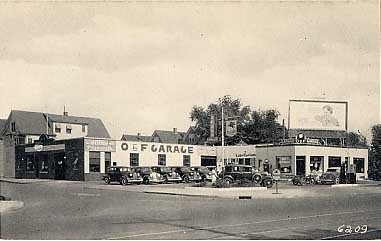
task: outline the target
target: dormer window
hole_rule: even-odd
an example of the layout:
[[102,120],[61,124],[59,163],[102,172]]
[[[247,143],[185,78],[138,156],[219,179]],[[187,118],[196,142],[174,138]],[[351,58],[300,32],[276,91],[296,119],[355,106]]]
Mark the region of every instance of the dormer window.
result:
[[72,128],[70,124],[67,124],[66,127],[66,132],[67,134],[71,134],[72,130]]
[[16,131],[16,127],[15,122],[11,122],[11,132],[15,132]]
[[55,123],[55,133],[61,133],[61,124],[59,123]]

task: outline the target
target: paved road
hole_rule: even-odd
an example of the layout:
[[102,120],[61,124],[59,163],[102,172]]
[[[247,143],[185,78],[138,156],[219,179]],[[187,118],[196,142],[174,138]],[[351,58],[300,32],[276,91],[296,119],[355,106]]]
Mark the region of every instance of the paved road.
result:
[[[190,197],[106,190],[88,189],[89,183],[53,182],[22,184],[1,183],[1,195],[11,196],[13,200],[24,200],[24,208],[1,215],[1,238],[8,239],[336,239],[370,239],[381,238],[381,187],[367,187],[345,188],[313,187],[317,193],[325,193],[320,197],[309,198],[236,200],[216,198]],[[353,233],[350,235],[336,231],[342,225],[350,225],[354,229],[358,226],[368,225],[366,234]]]

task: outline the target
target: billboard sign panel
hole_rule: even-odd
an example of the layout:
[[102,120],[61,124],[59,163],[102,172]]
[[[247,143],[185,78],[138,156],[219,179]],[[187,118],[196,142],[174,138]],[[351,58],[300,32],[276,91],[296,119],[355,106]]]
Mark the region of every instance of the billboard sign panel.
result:
[[301,100],[289,100],[289,129],[295,129],[318,130],[330,130],[343,131],[347,130],[347,122],[348,104],[347,102],[329,101]]

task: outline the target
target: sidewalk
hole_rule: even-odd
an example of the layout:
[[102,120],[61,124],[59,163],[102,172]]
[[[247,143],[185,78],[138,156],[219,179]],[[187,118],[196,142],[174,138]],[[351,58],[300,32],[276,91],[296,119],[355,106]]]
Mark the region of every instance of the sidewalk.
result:
[[91,182],[77,181],[62,180],[48,179],[25,179],[7,178],[0,178],[0,182],[14,183],[17,184],[25,184],[44,183],[89,183]]
[[239,187],[223,188],[201,187],[193,187],[175,184],[159,185],[145,186],[147,185],[131,185],[125,186],[117,185],[108,185],[102,184],[100,185],[90,185],[86,188],[92,189],[107,190],[131,192],[135,192],[156,194],[188,196],[203,197],[212,197],[236,199],[244,198],[251,199],[276,198],[295,198],[310,197],[318,195],[312,190],[303,189],[297,188],[279,188],[279,194],[272,194],[276,192],[275,187],[268,189],[264,187]]
[[21,201],[0,201],[0,213],[4,213],[10,211],[14,211],[18,209],[23,207],[24,205],[25,204]]

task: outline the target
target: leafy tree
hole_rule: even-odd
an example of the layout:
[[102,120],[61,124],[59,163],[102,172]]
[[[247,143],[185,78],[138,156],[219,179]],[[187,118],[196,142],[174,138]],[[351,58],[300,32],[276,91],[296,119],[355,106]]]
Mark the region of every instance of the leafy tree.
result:
[[217,144],[221,145],[221,126],[222,124],[221,117],[222,106],[224,111],[224,119],[233,119],[237,120],[237,134],[232,137],[225,136],[225,145],[233,145],[243,141],[249,144],[267,143],[277,141],[282,137],[283,129],[277,121],[280,114],[277,110],[267,110],[263,111],[259,110],[252,112],[250,106],[243,106],[240,99],[232,99],[230,95],[226,95],[214,103],[209,104],[207,108],[194,105],[190,113],[190,117],[192,121],[196,122],[196,132],[200,139],[205,140],[210,136],[210,119],[213,114],[216,117],[215,122],[216,125],[215,134],[218,138]]
[[348,146],[354,146],[365,147],[367,146],[367,142],[365,137],[363,135],[353,132],[348,132],[346,137],[346,141]]
[[377,124],[379,125],[374,125],[372,128],[372,154],[371,158],[374,160],[370,160],[369,164],[376,167],[381,168],[381,124]]

